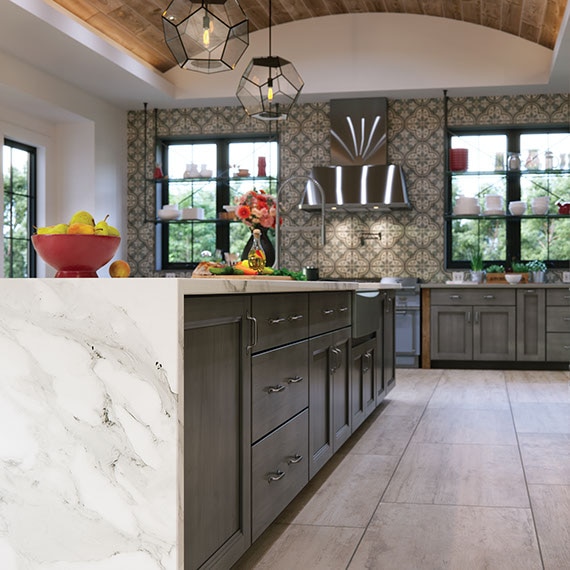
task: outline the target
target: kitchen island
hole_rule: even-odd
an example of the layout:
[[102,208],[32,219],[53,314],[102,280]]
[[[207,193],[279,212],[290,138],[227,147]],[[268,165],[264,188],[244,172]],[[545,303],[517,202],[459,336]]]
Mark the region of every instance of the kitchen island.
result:
[[3,435],[0,446],[0,524],[3,530],[0,540],[0,567],[4,570],[124,570],[183,570],[184,566],[184,303],[200,305],[205,297],[245,295],[351,291],[360,285],[352,283],[238,280],[205,279],[4,279],[0,284],[0,359],[2,366],[0,389],[0,420]]

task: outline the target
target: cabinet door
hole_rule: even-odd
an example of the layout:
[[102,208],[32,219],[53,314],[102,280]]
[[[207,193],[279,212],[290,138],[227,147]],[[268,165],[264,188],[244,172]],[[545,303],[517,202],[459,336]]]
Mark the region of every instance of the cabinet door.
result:
[[221,297],[213,299],[190,297],[185,298],[184,362],[184,525],[185,569],[196,569],[206,563],[212,566],[229,568],[251,544],[251,509],[250,472],[251,444],[249,435],[250,413],[250,360],[243,340],[251,337],[247,314],[250,300],[248,296]]
[[473,350],[472,306],[432,306],[430,327],[431,339],[431,360],[472,360]]
[[329,333],[310,339],[309,344],[309,449],[310,459],[309,474],[311,479],[332,456],[333,452],[332,393],[332,380],[333,354],[331,350],[333,342],[333,334]]
[[352,432],[351,411],[350,368],[350,361],[349,361],[351,338],[351,327],[334,332],[333,337],[333,346],[331,346],[333,370],[332,368],[333,426],[333,432],[334,436],[333,445],[333,453],[335,453],[350,436]]
[[516,324],[517,330],[516,334],[517,344],[517,350],[516,357],[518,361],[545,361],[545,336],[546,332],[545,323],[545,289],[517,289]]
[[514,306],[494,307],[474,306],[473,311],[473,360],[496,361],[514,361],[516,354],[516,311]]
[[[395,296],[393,292],[385,292],[383,311],[383,338],[382,345],[383,349],[382,354],[382,382],[383,393],[384,397],[395,385]],[[376,403],[380,403],[379,399]]]
[[351,367],[351,394],[352,432],[354,432],[362,423],[367,416],[375,409],[376,403],[376,380],[377,362],[376,364],[378,339],[375,337],[352,348]]

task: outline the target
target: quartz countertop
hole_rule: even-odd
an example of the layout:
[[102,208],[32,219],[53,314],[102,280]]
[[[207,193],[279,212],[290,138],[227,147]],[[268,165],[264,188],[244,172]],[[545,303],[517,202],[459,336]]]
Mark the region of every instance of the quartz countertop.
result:
[[467,287],[476,288],[521,288],[525,289],[532,288],[537,289],[562,288],[566,288],[570,289],[570,283],[557,282],[555,283],[519,283],[515,284],[503,283],[475,283],[468,281],[463,282],[447,283],[424,283],[419,286],[423,289],[450,288],[463,288]]

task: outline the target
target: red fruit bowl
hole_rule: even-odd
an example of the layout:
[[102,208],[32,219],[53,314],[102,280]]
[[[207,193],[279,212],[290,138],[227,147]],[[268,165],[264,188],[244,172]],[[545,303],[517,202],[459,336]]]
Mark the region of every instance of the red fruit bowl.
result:
[[121,237],[115,236],[106,236],[71,234],[43,234],[31,236],[32,243],[39,256],[49,265],[58,271],[54,277],[98,277],[96,271],[111,260],[119,246]]

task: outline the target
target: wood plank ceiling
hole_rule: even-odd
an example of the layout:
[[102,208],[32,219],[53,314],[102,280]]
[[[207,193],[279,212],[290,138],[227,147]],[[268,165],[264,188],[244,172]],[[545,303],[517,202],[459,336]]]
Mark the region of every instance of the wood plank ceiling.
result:
[[[347,13],[378,12],[402,13],[434,16],[474,23],[509,33],[551,49],[554,47],[568,0],[272,0],[272,25],[315,17]],[[161,15],[171,0],[52,0],[57,4],[84,22],[101,35],[117,43],[162,73],[177,65],[163,38]],[[249,20],[250,32],[268,27],[268,0],[238,0]]]

